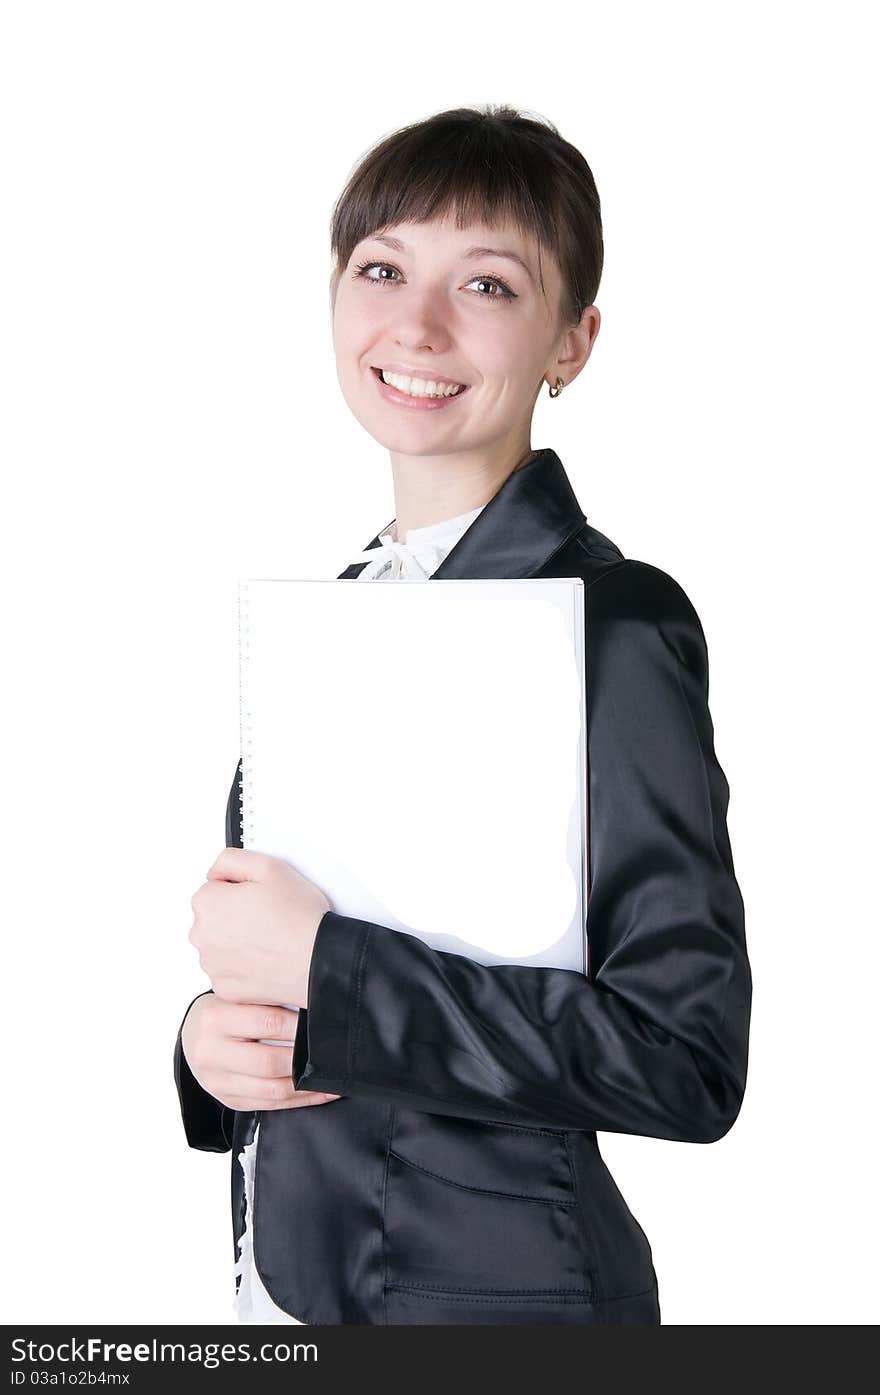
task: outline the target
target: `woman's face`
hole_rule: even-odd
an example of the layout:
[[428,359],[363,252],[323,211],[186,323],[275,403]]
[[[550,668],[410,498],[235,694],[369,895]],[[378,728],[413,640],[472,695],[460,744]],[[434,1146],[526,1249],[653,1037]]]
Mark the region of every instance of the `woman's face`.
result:
[[[352,413],[369,434],[389,450],[405,457],[515,451],[528,446],[532,411],[544,381],[555,382],[558,355],[567,335],[558,323],[563,280],[555,257],[542,252],[543,292],[538,279],[538,246],[511,227],[474,224],[462,230],[448,219],[422,223],[400,223],[358,243],[336,283],[332,325],[338,380]],[[466,386],[454,397],[425,397],[425,386],[440,379]],[[379,368],[398,373],[397,387],[381,383]],[[403,378],[415,378],[408,391]]]

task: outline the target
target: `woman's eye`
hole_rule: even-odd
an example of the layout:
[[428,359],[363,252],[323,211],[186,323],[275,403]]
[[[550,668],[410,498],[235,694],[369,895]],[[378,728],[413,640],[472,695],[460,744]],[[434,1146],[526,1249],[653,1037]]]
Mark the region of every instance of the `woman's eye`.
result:
[[468,284],[472,284],[476,280],[481,286],[489,285],[498,288],[496,293],[481,291],[477,293],[488,299],[515,299],[515,295],[506,284],[498,278],[489,276],[478,276],[473,278]]
[[375,268],[381,271],[395,271],[396,269],[385,264],[365,262],[358,265],[356,273],[356,277],[370,281],[377,282],[382,285],[389,278],[383,277],[374,277],[366,274]]
[[[466,284],[471,285],[475,282],[481,287],[489,286],[496,288],[492,290],[478,289],[476,294],[486,300],[496,301],[500,300],[511,301],[516,298],[516,294],[500,278],[486,275],[476,275]],[[384,285],[393,283],[390,273],[400,276],[399,270],[388,264],[373,262],[364,262],[357,265],[354,279],[361,279],[372,284]],[[379,275],[369,274],[377,270]]]

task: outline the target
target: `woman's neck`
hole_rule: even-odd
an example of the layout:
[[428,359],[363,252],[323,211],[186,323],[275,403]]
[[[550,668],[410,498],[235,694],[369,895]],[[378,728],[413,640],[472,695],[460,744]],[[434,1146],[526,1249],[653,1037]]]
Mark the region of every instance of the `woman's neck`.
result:
[[391,455],[397,540],[405,542],[408,529],[426,527],[483,506],[493,497],[509,475],[526,464],[538,453],[529,446],[513,466],[507,462],[501,465],[476,457],[469,461],[460,457],[433,458]]

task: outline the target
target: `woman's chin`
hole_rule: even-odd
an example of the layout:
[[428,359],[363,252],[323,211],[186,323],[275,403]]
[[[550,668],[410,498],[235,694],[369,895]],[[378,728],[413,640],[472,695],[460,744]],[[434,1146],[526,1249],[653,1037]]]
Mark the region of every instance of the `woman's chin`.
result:
[[[367,411],[353,413],[361,426],[375,441],[390,452],[417,456],[421,454],[436,454],[439,442],[443,442],[444,448],[452,445],[453,432],[449,428],[441,429],[439,419],[442,414],[418,414],[418,420],[390,421],[384,412]],[[464,448],[457,439],[454,448],[458,450]]]

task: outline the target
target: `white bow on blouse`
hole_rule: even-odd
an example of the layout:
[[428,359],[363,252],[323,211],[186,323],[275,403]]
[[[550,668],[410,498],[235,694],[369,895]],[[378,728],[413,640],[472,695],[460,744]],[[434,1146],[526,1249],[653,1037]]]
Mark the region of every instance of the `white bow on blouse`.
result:
[[352,564],[368,563],[358,575],[358,580],[370,580],[375,578],[379,572],[383,573],[381,579],[427,579],[440,563],[445,549],[427,544],[420,544],[417,551],[408,545],[389,538],[384,538],[380,545],[365,550],[351,559]]
[[396,520],[379,533],[379,545],[364,550],[351,559],[351,564],[367,563],[358,575],[357,580],[429,579],[486,505],[481,505],[471,510],[425,527],[409,529],[407,543],[399,542],[394,535],[396,531]]

